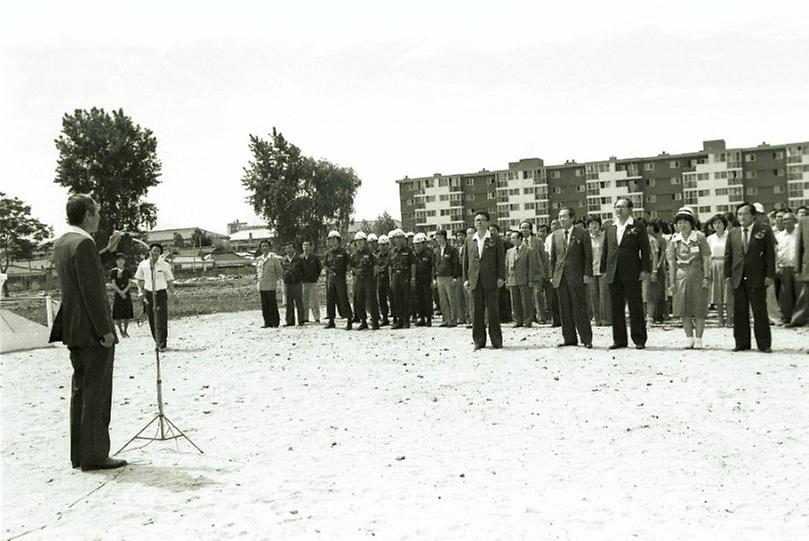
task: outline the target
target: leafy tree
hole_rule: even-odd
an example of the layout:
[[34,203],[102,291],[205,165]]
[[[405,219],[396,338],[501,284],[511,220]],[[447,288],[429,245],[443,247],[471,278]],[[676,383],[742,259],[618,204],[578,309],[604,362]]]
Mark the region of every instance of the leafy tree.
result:
[[374,232],[377,236],[383,235],[387,235],[391,231],[397,227],[395,221],[387,211],[385,211],[378,216],[373,226]]
[[[52,235],[51,228],[31,216],[31,207],[27,205],[21,200],[15,197],[9,197],[4,193],[0,191],[0,250],[2,250],[2,258],[0,262],[0,269],[4,274],[13,261],[31,258],[36,245],[35,241],[41,241]],[[3,288],[3,295],[8,297],[8,284],[4,283]]]
[[328,225],[338,227],[348,224],[353,210],[354,196],[361,183],[353,169],[340,167],[326,160],[317,160],[304,156],[299,148],[286,140],[274,127],[269,141],[250,134],[250,149],[254,157],[245,168],[242,182],[249,193],[247,200],[275,231],[280,241],[309,239],[317,249]]
[[136,124],[120,109],[110,114],[99,108],[93,108],[89,111],[77,109],[73,114],[65,114],[62,119],[62,132],[55,141],[59,156],[57,164],[55,183],[65,186],[75,193],[89,193],[100,204],[102,211],[97,240],[105,242],[114,229],[139,232],[142,227],[153,228],[156,222],[157,208],[144,200],[149,188],[158,185],[162,165],[156,154],[157,141],[151,131]]
[[372,227],[370,223],[365,219],[363,219],[360,225],[360,230],[367,234],[372,232]]

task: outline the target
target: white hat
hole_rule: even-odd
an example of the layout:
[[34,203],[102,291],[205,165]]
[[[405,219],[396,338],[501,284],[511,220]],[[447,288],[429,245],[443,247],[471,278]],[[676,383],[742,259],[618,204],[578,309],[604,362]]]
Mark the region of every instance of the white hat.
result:
[[328,234],[328,238],[341,238],[340,233],[336,230],[331,230]]
[[760,214],[764,214],[765,213],[765,209],[762,203],[758,202],[754,202],[756,203],[753,203],[753,207],[755,208],[756,212]]
[[422,243],[426,241],[426,236],[422,233],[417,233],[419,234],[414,234],[413,241],[413,243]]
[[357,231],[354,236],[354,240],[366,240],[366,234],[362,231]]
[[373,233],[371,233],[367,235],[367,239],[369,242],[374,241],[378,241],[378,237]]
[[389,231],[388,235],[387,235],[389,239],[395,237],[397,229],[392,229],[394,230]]
[[408,232],[404,235],[408,238],[413,238],[415,235],[415,233],[413,232]]
[[378,239],[378,244],[389,244],[389,240],[388,236],[383,234]]
[[404,237],[405,236],[403,230],[399,228],[396,228],[390,233],[389,237],[394,238],[400,237]]

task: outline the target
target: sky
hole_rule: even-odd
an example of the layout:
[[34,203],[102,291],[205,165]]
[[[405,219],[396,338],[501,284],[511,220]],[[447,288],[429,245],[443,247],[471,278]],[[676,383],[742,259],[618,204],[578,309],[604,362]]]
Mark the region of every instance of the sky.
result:
[[400,217],[397,178],[498,169],[521,158],[541,157],[547,164],[698,150],[704,140],[723,138],[734,147],[809,140],[809,1],[774,1],[751,4],[727,1],[494,2],[380,1],[212,2],[27,1],[4,5],[0,29],[0,191],[24,200],[37,218],[63,231],[65,190],[54,183],[57,154],[54,143],[65,113],[88,108],[123,109],[135,122],[154,131],[163,168],[160,185],[150,190],[147,199],[158,206],[158,228],[196,226],[222,233],[231,220],[261,223],[249,205],[240,179],[249,160],[248,135],[268,136],[274,126],[306,154],[354,168],[363,182],[355,201],[356,219],[372,219],[384,210]]

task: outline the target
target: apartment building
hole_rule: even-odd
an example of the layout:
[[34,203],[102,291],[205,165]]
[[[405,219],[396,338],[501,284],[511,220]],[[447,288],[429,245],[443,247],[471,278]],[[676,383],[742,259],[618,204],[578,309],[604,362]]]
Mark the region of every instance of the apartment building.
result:
[[545,224],[563,207],[572,207],[578,216],[599,216],[603,219],[612,218],[614,201],[621,196],[632,199],[636,216],[670,219],[681,205],[690,205],[703,221],[716,213],[731,210],[742,200],[761,202],[767,208],[809,206],[809,141],[775,146],[764,143],[755,147],[727,149],[724,140],[704,141],[701,151],[677,154],[662,153],[653,157],[617,158],[579,163],[571,159],[560,165],[545,165],[542,159],[532,158],[509,163],[507,169],[445,175],[438,173],[428,177],[398,179],[403,228],[415,231],[453,230],[471,225],[476,211],[487,210],[502,228],[516,227],[523,219]]

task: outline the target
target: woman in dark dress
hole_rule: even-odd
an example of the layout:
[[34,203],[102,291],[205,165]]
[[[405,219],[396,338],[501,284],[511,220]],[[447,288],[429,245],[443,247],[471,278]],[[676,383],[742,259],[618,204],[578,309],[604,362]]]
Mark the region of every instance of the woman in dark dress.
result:
[[133,317],[133,305],[130,294],[132,273],[129,269],[125,268],[125,255],[119,254],[116,259],[116,267],[111,272],[110,279],[115,291],[113,305],[113,318],[120,332],[123,337],[128,337],[128,328],[129,322]]

